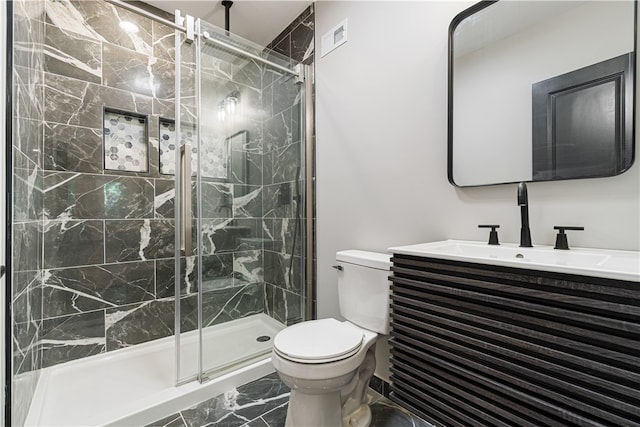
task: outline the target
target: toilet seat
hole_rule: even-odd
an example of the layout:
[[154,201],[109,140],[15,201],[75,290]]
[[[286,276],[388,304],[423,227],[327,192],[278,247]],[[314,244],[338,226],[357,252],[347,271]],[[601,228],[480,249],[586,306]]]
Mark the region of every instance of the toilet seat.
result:
[[288,327],[276,335],[273,346],[274,351],[283,358],[300,363],[313,364],[328,363],[348,358],[357,353],[362,345],[364,334],[362,330],[346,322],[340,322],[332,318],[304,322]]

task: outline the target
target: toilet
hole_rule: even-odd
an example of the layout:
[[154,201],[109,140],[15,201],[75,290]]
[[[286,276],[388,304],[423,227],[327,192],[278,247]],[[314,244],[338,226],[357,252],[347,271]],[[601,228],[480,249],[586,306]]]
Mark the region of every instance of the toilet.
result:
[[389,334],[389,299],[390,283],[388,279],[391,264],[389,255],[356,250],[336,252],[338,276],[338,292],[340,313],[347,320],[341,321],[332,318],[302,322],[288,327],[277,334],[274,340],[272,352],[272,362],[280,377],[291,389],[285,427],[365,427],[371,424],[371,411],[365,397],[369,382],[375,370],[375,344],[380,334],[385,335]]

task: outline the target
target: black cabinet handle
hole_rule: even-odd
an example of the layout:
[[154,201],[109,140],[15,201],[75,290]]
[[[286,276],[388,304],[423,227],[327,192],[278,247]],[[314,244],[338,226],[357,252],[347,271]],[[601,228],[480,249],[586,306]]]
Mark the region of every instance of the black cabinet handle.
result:
[[496,229],[500,227],[499,225],[478,225],[478,228],[491,228],[488,244],[491,245],[499,245],[498,233],[497,233]]
[[6,270],[6,267],[3,265],[1,265],[0,268],[0,277],[1,279],[4,275]]
[[554,249],[567,250],[569,249],[567,237],[564,230],[579,231],[583,231],[585,227],[579,226],[554,226],[554,229],[559,231],[557,235]]
[[335,265],[331,267],[339,271],[343,271],[343,267],[340,265]]

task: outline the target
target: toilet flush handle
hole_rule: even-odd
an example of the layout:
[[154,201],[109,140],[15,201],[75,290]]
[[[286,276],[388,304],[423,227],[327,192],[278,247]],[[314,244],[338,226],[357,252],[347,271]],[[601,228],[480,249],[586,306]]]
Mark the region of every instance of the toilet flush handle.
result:
[[334,265],[331,267],[339,271],[343,271],[343,267],[340,265]]

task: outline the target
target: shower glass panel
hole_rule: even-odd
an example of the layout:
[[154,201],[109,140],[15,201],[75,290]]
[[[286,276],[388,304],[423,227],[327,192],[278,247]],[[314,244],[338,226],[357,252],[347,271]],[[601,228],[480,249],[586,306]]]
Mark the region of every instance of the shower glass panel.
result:
[[[184,251],[189,252],[184,222],[178,231],[183,242],[183,252],[179,259],[181,296],[179,306],[178,384],[196,378],[202,381],[254,362],[270,353],[274,335],[287,325],[304,320],[303,286],[304,210],[304,172],[303,109],[304,85],[298,81],[295,62],[200,20],[196,22],[196,33],[202,36],[191,45],[182,45],[181,88],[177,116],[182,117],[181,131],[181,145],[190,144],[191,159],[176,162],[177,181],[187,176],[186,165],[191,167],[190,185],[176,195],[177,210],[183,207],[183,217],[191,220],[193,256],[184,256]],[[254,58],[251,54],[265,59],[276,67]],[[188,83],[193,82],[194,93]],[[197,352],[192,351],[197,341]],[[278,65],[290,70],[278,69]]]

